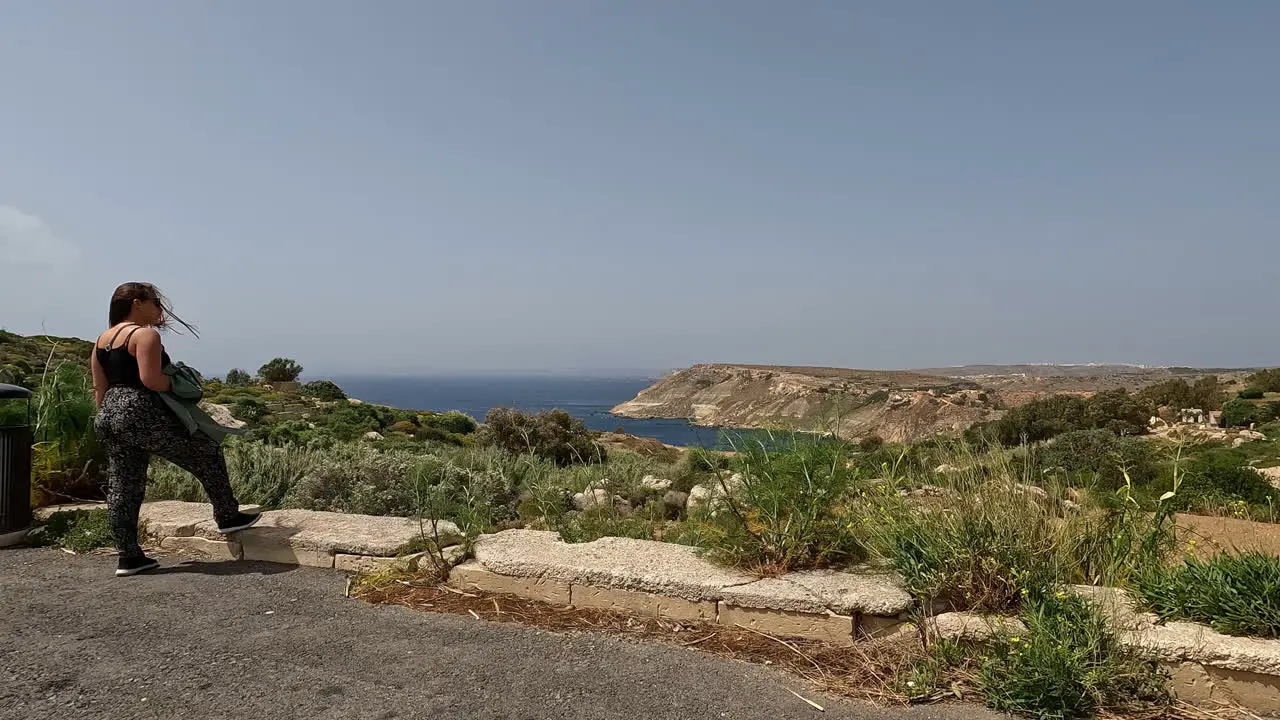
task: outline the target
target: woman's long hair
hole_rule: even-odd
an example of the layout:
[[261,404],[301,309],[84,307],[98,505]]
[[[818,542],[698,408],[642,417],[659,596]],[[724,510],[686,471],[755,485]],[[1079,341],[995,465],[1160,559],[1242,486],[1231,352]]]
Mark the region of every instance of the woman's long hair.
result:
[[134,301],[153,302],[161,309],[161,319],[157,327],[170,328],[180,332],[173,324],[175,322],[194,336],[199,337],[196,327],[184,321],[174,313],[168,300],[155,286],[149,283],[131,282],[120,285],[113,293],[109,308],[109,328],[125,321],[132,311]]

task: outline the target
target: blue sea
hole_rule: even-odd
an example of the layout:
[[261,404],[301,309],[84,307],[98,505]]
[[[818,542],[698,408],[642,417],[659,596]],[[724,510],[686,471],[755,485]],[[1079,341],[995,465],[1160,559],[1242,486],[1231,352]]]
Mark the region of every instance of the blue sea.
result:
[[680,446],[716,447],[721,435],[718,429],[695,426],[684,420],[635,420],[610,415],[610,410],[617,405],[632,399],[642,390],[656,382],[654,377],[475,377],[359,377],[333,378],[349,396],[369,402],[410,409],[440,411],[458,410],[482,422],[488,410],[498,407],[512,407],[531,412],[560,408],[580,419],[592,430],[611,431],[620,428],[626,433],[640,437],[654,438],[668,444]]

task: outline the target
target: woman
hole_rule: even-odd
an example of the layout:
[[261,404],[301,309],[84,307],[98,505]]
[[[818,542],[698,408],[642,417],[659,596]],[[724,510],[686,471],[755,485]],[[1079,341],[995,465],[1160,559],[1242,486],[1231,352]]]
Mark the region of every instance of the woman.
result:
[[220,445],[202,434],[189,434],[158,394],[170,390],[170,379],[161,371],[169,361],[158,331],[174,320],[195,334],[195,329],[172,314],[162,294],[149,283],[127,283],[116,289],[109,306],[109,328],[97,340],[91,363],[98,412],[95,422],[96,437],[104,445],[109,463],[108,508],[110,523],[120,558],[116,576],[130,576],[159,567],[156,561],[145,556],[138,542],[138,517],[143,500],[150,457],[155,453],[193,474],[201,483],[211,502],[220,533],[231,533],[249,528],[259,516],[241,513],[233,493]]

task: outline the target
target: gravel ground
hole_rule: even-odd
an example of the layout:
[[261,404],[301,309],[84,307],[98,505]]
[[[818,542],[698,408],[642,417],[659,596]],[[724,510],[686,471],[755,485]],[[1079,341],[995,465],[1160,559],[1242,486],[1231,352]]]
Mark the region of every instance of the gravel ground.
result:
[[[0,550],[0,718],[124,718],[226,720],[249,718],[643,718],[650,720],[721,718],[858,718],[864,720],[990,720],[999,716],[966,706],[885,709],[822,697],[794,677],[672,646],[634,643],[601,634],[557,635],[513,625],[490,624],[463,617],[376,606],[343,597],[344,577],[336,572],[257,563],[180,563],[170,558],[157,574],[114,579],[114,557],[70,554],[48,549]],[[790,693],[790,688],[827,706],[821,715]]]

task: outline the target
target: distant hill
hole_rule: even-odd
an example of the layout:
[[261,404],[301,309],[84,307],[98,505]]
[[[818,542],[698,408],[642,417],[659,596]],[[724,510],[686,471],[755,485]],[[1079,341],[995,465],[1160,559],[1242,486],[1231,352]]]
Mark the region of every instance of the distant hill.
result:
[[1121,388],[1135,390],[1176,377],[1190,381],[1205,375],[1217,375],[1226,383],[1241,380],[1249,371],[1182,368],[1150,368],[1126,365],[987,365],[895,371],[802,367],[716,364],[695,366],[675,372],[613,409],[613,413],[622,417],[687,419],[699,425],[739,428],[772,428],[830,432],[853,438],[874,434],[890,441],[912,441],[935,435],[955,435],[975,424],[998,418],[1007,410],[1048,395],[1062,393],[1084,395]]
[[33,388],[38,384],[47,364],[51,368],[65,362],[88,368],[93,343],[79,338],[61,337],[47,335],[23,336],[0,329],[0,382],[14,383]]

